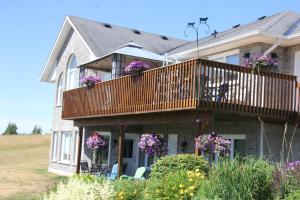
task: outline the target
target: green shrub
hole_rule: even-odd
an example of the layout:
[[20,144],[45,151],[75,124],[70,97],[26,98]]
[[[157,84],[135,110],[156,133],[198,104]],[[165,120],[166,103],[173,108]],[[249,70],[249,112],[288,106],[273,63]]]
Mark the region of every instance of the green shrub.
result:
[[264,160],[258,160],[252,157],[248,157],[240,161],[238,158],[231,160],[227,159],[220,161],[217,165],[213,167],[208,179],[204,183],[200,189],[198,193],[199,200],[205,198],[211,199],[219,199],[230,200],[235,199],[248,200],[256,199],[258,200],[263,199],[265,200],[274,198],[273,181],[274,166],[273,166]]
[[158,177],[150,178],[147,182],[147,186],[144,192],[144,200],[162,200],[166,199],[173,200],[178,200],[182,199],[186,200],[190,200],[194,198],[196,193],[200,186],[202,181],[204,178],[204,174],[198,170],[192,171],[185,171],[183,170],[167,174],[159,178]]
[[114,182],[114,186],[116,194],[115,200],[137,200],[142,199],[143,192],[145,188],[146,184],[146,181],[138,180],[132,180],[125,179],[121,180],[117,180]]
[[193,170],[198,169],[206,174],[207,174],[208,170],[208,164],[206,160],[201,156],[197,156],[192,154],[176,154],[178,155],[165,156],[159,159],[154,165],[151,172],[150,176],[160,178],[164,176],[169,173],[181,171],[179,170]]
[[286,199],[284,200],[299,200],[300,198],[300,189],[296,190],[290,193]]
[[91,176],[85,175],[81,175],[83,176],[75,176],[69,179],[67,183],[60,183],[55,190],[51,191],[50,190],[50,194],[44,195],[43,200],[111,200],[113,199],[115,195],[114,188],[112,182],[99,178],[99,179]]

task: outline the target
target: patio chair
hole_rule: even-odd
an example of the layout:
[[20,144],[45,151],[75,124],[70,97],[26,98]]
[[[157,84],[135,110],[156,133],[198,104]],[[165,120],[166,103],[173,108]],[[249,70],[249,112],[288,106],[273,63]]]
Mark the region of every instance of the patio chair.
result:
[[88,162],[86,161],[80,161],[80,166],[82,174],[83,173],[90,173],[91,172],[89,166],[88,167]]
[[146,169],[145,167],[141,167],[137,169],[135,174],[134,177],[129,176],[125,175],[123,175],[119,178],[124,179],[131,179],[142,180],[146,179],[144,177],[145,171],[146,173]]
[[[108,173],[108,179],[113,180],[115,180],[117,177],[118,169],[118,165],[117,163],[113,165],[111,172]],[[125,173],[126,169],[128,164],[126,163],[124,163],[123,166],[122,173]]]
[[223,99],[224,100],[227,101],[226,94],[228,93],[229,89],[229,83],[225,83],[221,85],[220,86],[218,89],[218,94],[216,98],[216,102],[220,103]]

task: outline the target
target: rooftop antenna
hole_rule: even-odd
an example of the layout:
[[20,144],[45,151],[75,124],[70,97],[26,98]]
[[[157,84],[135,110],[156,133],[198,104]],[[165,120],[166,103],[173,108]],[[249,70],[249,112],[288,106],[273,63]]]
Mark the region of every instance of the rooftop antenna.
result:
[[187,25],[186,30],[185,28],[184,34],[186,38],[188,37],[187,32],[188,29],[193,29],[195,31],[196,35],[197,51],[197,58],[201,57],[199,55],[199,29],[202,24],[206,26],[207,27],[207,31],[204,32],[207,34],[209,34],[210,30],[210,28],[208,24],[207,23],[208,17],[203,17],[205,18],[199,18],[199,23],[196,27],[195,24],[195,22],[188,22]]

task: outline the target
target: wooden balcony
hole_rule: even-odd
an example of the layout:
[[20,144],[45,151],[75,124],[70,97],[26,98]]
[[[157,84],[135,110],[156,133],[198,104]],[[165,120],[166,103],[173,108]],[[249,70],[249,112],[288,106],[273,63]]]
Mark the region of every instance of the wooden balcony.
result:
[[181,63],[153,69],[145,72],[138,77],[126,76],[96,84],[94,88],[88,89],[84,87],[64,92],[62,118],[65,119],[76,119],[108,116],[137,114],[183,110],[199,109],[208,110],[220,110],[228,112],[236,112],[248,115],[279,117],[288,117],[298,111],[298,93],[296,81],[296,77],[290,75],[267,72],[254,73],[249,69],[244,67],[211,61],[195,59]]

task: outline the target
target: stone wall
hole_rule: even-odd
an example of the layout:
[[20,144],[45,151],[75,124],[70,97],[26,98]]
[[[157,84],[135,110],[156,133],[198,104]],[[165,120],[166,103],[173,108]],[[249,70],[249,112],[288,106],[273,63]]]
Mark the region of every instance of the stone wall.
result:
[[[66,84],[66,79],[67,67],[69,59],[72,54],[75,54],[77,60],[77,64],[80,65],[88,62],[92,60],[92,56],[86,47],[81,40],[77,33],[73,31],[71,31],[66,42],[61,50],[59,59],[57,62],[57,71],[58,77],[62,72],[63,84],[64,89]],[[56,106],[56,91],[54,97],[54,102],[52,122],[52,131],[55,131],[59,133],[58,142],[58,158],[60,154],[61,144],[61,131],[71,131],[73,134],[77,129],[74,125],[72,120],[61,120],[62,106]],[[71,174],[75,172],[76,168],[74,165],[70,164],[69,165],[51,161],[51,156],[50,154],[49,165],[49,171],[62,174]],[[71,151],[71,158],[75,152]],[[52,144],[51,146],[50,150],[52,148]],[[57,81],[55,84],[57,85]]]

